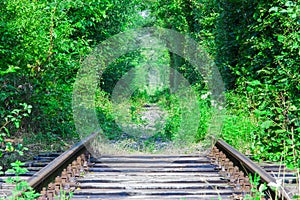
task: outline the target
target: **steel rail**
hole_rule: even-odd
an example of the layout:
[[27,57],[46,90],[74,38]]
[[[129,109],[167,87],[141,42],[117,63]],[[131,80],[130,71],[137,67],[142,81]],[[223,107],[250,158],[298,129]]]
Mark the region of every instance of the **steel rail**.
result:
[[[271,194],[273,199],[274,197],[275,199],[276,193],[268,184],[274,182],[272,183],[276,183],[276,179],[273,177],[263,169],[247,157],[235,149],[223,140],[219,139],[216,143],[215,146],[220,150],[227,155],[229,159],[243,171],[247,174],[251,173],[252,174],[256,174],[260,177],[261,181],[262,182],[267,184],[269,194]],[[285,200],[289,200],[292,198],[287,194],[290,194],[288,190],[282,187],[280,187],[277,192],[279,192],[280,196]]]
[[[69,164],[80,154],[84,151],[86,151],[85,145],[89,143],[98,133],[94,133],[92,134],[76,144],[67,151],[62,154],[51,162],[46,166],[36,173],[28,180],[28,184],[37,191],[39,191],[55,177],[59,173]],[[246,174],[257,174],[260,178],[260,182],[268,184],[274,182],[272,183],[276,183],[276,179],[269,174],[262,168],[256,164],[251,160],[224,141],[220,139],[216,141],[215,147],[224,153],[230,161],[242,171]],[[279,194],[280,199],[290,200],[289,191],[281,186],[277,191]],[[269,185],[268,187],[267,191],[273,200],[277,194]]]
[[49,164],[33,175],[28,181],[29,186],[30,186],[38,191],[41,190],[41,185],[42,185],[46,184],[46,180],[51,179],[50,177],[52,177],[59,173],[63,168],[65,166],[72,162],[72,158],[79,154],[84,150],[85,150],[85,145],[89,143],[97,134],[98,133],[93,133],[81,141],[74,145],[68,150],[49,163]]

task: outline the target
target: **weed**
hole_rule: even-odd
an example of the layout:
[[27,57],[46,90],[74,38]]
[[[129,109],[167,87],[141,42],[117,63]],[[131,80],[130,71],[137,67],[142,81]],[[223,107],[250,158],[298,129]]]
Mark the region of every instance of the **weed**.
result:
[[64,191],[61,190],[59,195],[54,196],[54,199],[57,200],[71,200],[73,196],[73,193],[72,192],[68,192]]
[[15,185],[15,186],[11,192],[12,192],[12,195],[7,198],[9,200],[33,200],[40,196],[41,195],[37,193],[29,186],[27,181],[23,181],[20,177],[20,176],[28,171],[27,169],[22,167],[25,163],[19,162],[21,161],[17,161],[13,163],[11,163],[12,168],[7,170],[6,173],[11,173],[16,175],[13,177],[9,177],[4,181],[7,183],[9,183]]
[[260,181],[260,177],[256,174],[254,174],[253,178],[252,176],[250,173],[249,176],[251,187],[251,194],[246,194],[244,198],[244,199],[249,200],[259,200],[265,197],[265,196],[264,192],[267,188],[266,184],[261,184]]

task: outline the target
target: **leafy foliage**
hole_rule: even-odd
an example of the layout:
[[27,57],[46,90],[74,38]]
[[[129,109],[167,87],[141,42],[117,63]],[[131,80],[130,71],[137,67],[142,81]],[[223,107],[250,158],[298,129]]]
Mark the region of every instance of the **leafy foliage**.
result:
[[23,200],[33,200],[40,196],[40,194],[35,192],[30,186],[29,186],[27,181],[22,181],[20,177],[20,176],[28,171],[27,169],[22,167],[25,163],[19,162],[21,161],[17,161],[11,164],[12,168],[6,171],[7,173],[11,173],[16,175],[14,177],[10,177],[5,180],[6,183],[13,184],[15,185],[15,187],[12,191],[12,195],[7,198],[7,199],[12,200],[16,199]]
[[[247,96],[248,108],[259,120],[259,127],[255,135],[256,146],[254,152],[265,156],[274,160],[278,160],[284,155],[288,162],[296,164],[293,160],[300,153],[295,149],[299,149],[299,116],[297,111],[299,110],[299,83],[300,79],[299,74],[299,53],[299,3],[288,1],[261,2],[257,3],[248,1],[238,3],[229,1],[220,1],[221,10],[219,23],[217,28],[220,37],[217,41],[220,50],[217,59],[221,65],[229,66],[230,72],[235,77],[234,86],[239,94]],[[224,32],[224,27],[229,29]],[[233,27],[231,24],[237,24]]]
[[[225,82],[227,89],[233,91],[232,97],[237,95],[236,99],[231,97],[227,107],[233,115],[237,115],[235,120],[229,116],[225,119],[225,125],[222,136],[230,142],[232,138],[229,134],[237,131],[244,130],[234,126],[236,119],[243,126],[240,119],[242,117],[239,113],[244,112],[249,113],[244,116],[245,124],[252,124],[243,131],[245,139],[250,137],[254,143],[252,150],[258,158],[278,160],[283,156],[288,163],[299,166],[298,158],[300,146],[299,139],[299,108],[300,104],[299,87],[300,83],[299,70],[300,19],[299,2],[279,0],[273,1],[234,1],[230,0],[212,1],[201,0],[197,1],[173,1],[155,1],[153,12],[157,18],[158,25],[177,30],[192,35],[213,56]],[[179,68],[187,64],[175,56],[171,56],[171,65]],[[243,98],[246,103],[244,107],[235,108],[229,105],[241,104],[238,98]],[[231,128],[226,131],[225,127],[229,128],[226,123],[232,123]]]
[[[234,140],[238,135],[247,139],[248,143],[254,142],[251,149],[258,159],[280,160],[283,156],[288,163],[299,166],[300,132],[299,112],[300,106],[300,49],[300,5],[298,1],[277,0],[273,1],[195,0],[159,0],[155,1],[103,0],[81,1],[83,0],[35,1],[14,0],[0,2],[0,74],[1,100],[0,112],[1,142],[7,137],[27,132],[54,137],[76,136],[71,109],[71,100],[72,86],[81,62],[98,43],[125,29],[154,25],[176,30],[191,36],[210,53],[221,73],[227,89],[227,114],[221,136],[228,141],[235,141],[238,146],[242,140]],[[107,101],[118,80],[132,68],[141,66],[147,56],[140,50],[123,56],[106,69],[100,81],[97,108],[98,117],[108,135],[113,138],[121,135],[120,131],[114,121],[111,106]],[[162,59],[156,61],[164,64],[167,60],[172,67],[182,74],[197,91],[201,107],[200,127],[194,138],[198,141],[202,139],[209,119],[214,111],[209,99],[202,99],[201,96],[207,94],[207,85],[196,71],[187,61],[175,54],[165,51]],[[165,131],[167,138],[183,138],[175,133],[180,123],[180,112],[173,96],[166,94],[162,88],[162,95],[166,98],[161,100],[159,95],[146,96],[152,101],[165,103],[164,105],[170,112]],[[6,143],[2,152],[18,148],[10,143]],[[176,83],[176,77],[170,76],[170,84]],[[140,81],[144,77],[137,77],[136,82]],[[136,94],[135,98],[141,94]],[[133,109],[133,114],[137,111]]]
[[[72,1],[68,0],[50,1],[35,1],[13,0],[13,1],[0,1],[0,11],[1,15],[0,24],[0,86],[1,90],[0,99],[2,103],[0,107],[0,139],[1,147],[0,156],[14,152],[22,154],[25,149],[22,144],[14,145],[8,138],[13,137],[20,137],[24,132],[35,133],[36,137],[52,137],[51,141],[56,141],[54,137],[69,137],[76,136],[73,123],[71,106],[72,86],[81,62],[90,51],[93,46],[130,26],[130,20],[137,15],[133,15],[135,1],[124,0],[98,0],[84,1],[78,0]],[[17,185],[13,191],[12,199],[21,194],[17,199],[35,199],[38,195],[28,185],[26,181],[21,181],[19,176],[26,171],[22,167],[23,163],[16,161],[11,164],[13,168],[6,171],[17,176],[7,179],[7,182]]]
[[[2,118],[16,108],[21,103],[25,102],[30,105],[33,105],[31,117],[21,123],[24,131],[51,133],[64,136],[70,135],[74,135],[74,126],[72,121],[71,102],[72,85],[78,69],[81,62],[94,45],[129,26],[134,2],[130,1],[107,0],[105,1],[100,0],[84,1],[79,0],[73,1],[64,0],[62,1],[31,1],[15,0],[1,2],[0,6],[1,18],[0,65],[1,63],[1,102],[5,102],[1,109],[1,113]],[[12,71],[16,73],[7,73]]]

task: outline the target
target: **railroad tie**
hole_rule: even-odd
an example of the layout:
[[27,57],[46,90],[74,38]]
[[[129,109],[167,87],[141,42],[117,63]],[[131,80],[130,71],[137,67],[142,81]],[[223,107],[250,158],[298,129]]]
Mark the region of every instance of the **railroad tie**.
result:
[[[229,184],[229,179],[226,172],[223,177],[223,172],[218,168],[221,166],[215,164],[209,157],[196,155],[160,155],[146,154],[144,155],[130,155],[122,156],[104,155],[98,159],[90,159],[94,164],[86,175],[78,179],[78,187],[73,193],[72,199],[104,199],[102,200],[118,199],[122,200],[129,199],[176,199],[180,200],[197,199],[217,199],[221,198],[225,200],[234,198],[233,194],[242,195],[242,191],[236,191],[234,186]],[[229,172],[234,170],[233,163],[231,163],[223,156],[225,164],[224,169]]]
[[[254,195],[251,190],[253,186],[248,176],[250,173],[253,178],[254,173],[258,173],[261,178],[260,184],[275,182],[275,177],[282,177],[283,183],[288,184],[290,190],[283,188],[278,192],[285,199],[291,199],[290,197],[297,193],[294,189],[297,182],[297,177],[294,171],[289,171],[283,166],[272,163],[259,163],[261,167],[220,139],[206,156],[197,154],[183,155],[132,154],[124,155],[103,155],[98,159],[91,157],[85,146],[97,134],[94,133],[54,159],[51,153],[37,159],[37,162],[28,164],[27,167],[36,173],[30,172],[34,176],[28,179],[28,184],[41,193],[39,200],[50,200],[55,199],[72,194],[72,199],[82,200],[85,199],[121,200],[138,199],[154,200],[161,199],[176,199],[180,200],[197,199],[242,199],[247,195]],[[259,199],[270,199],[268,194],[275,195],[270,186],[264,196]],[[3,193],[8,190],[11,186],[2,184],[1,185]],[[13,175],[5,174],[6,178]],[[50,164],[39,163],[46,161]],[[29,177],[26,174],[21,177]]]

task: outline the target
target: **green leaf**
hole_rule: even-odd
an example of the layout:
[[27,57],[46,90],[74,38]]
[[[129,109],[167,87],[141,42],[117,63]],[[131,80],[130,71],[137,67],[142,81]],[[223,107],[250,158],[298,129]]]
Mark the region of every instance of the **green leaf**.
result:
[[3,127],[3,128],[8,135],[10,135],[10,133],[7,127]]
[[25,163],[18,160],[13,163],[11,163],[11,166],[14,167],[20,167],[24,165],[25,165]]
[[285,9],[282,9],[278,12],[282,13],[286,13],[289,12]]
[[294,2],[290,1],[287,1],[285,4],[285,6],[289,7],[294,6]]
[[[15,182],[15,178],[11,177],[9,177],[6,179],[5,180],[6,183],[10,183],[14,184]],[[7,172],[10,170],[5,171],[8,173],[15,173],[13,172]]]
[[254,90],[252,87],[248,86],[246,88],[247,92],[252,93]]
[[269,120],[265,121],[261,124],[261,126],[263,129],[267,129],[271,127],[273,125],[273,121]]
[[281,35],[278,35],[277,37],[278,41],[283,43],[285,40],[285,36]]
[[0,75],[4,75],[10,73],[16,72],[17,69],[21,69],[18,67],[10,65],[11,66],[7,67],[9,68],[4,71],[0,71]]
[[247,83],[252,86],[256,86],[261,85],[261,82],[259,80],[255,80]]
[[289,111],[296,111],[297,109],[298,108],[294,105],[293,105],[289,107]]
[[20,121],[18,120],[13,122],[15,123],[14,124],[17,129],[20,127]]
[[278,12],[278,7],[271,7],[269,10],[269,12],[273,12],[274,10],[274,12]]
[[14,148],[11,142],[7,142],[6,145],[5,151],[9,152],[13,152],[14,150]]
[[15,170],[13,169],[8,169],[7,171],[6,169],[6,173],[10,173],[15,174]]
[[276,132],[275,133],[279,134],[287,132],[285,131],[287,130],[279,129],[274,131]]
[[263,74],[267,74],[268,75],[272,74],[272,71],[266,69],[262,69],[256,72],[260,74],[262,73]]

